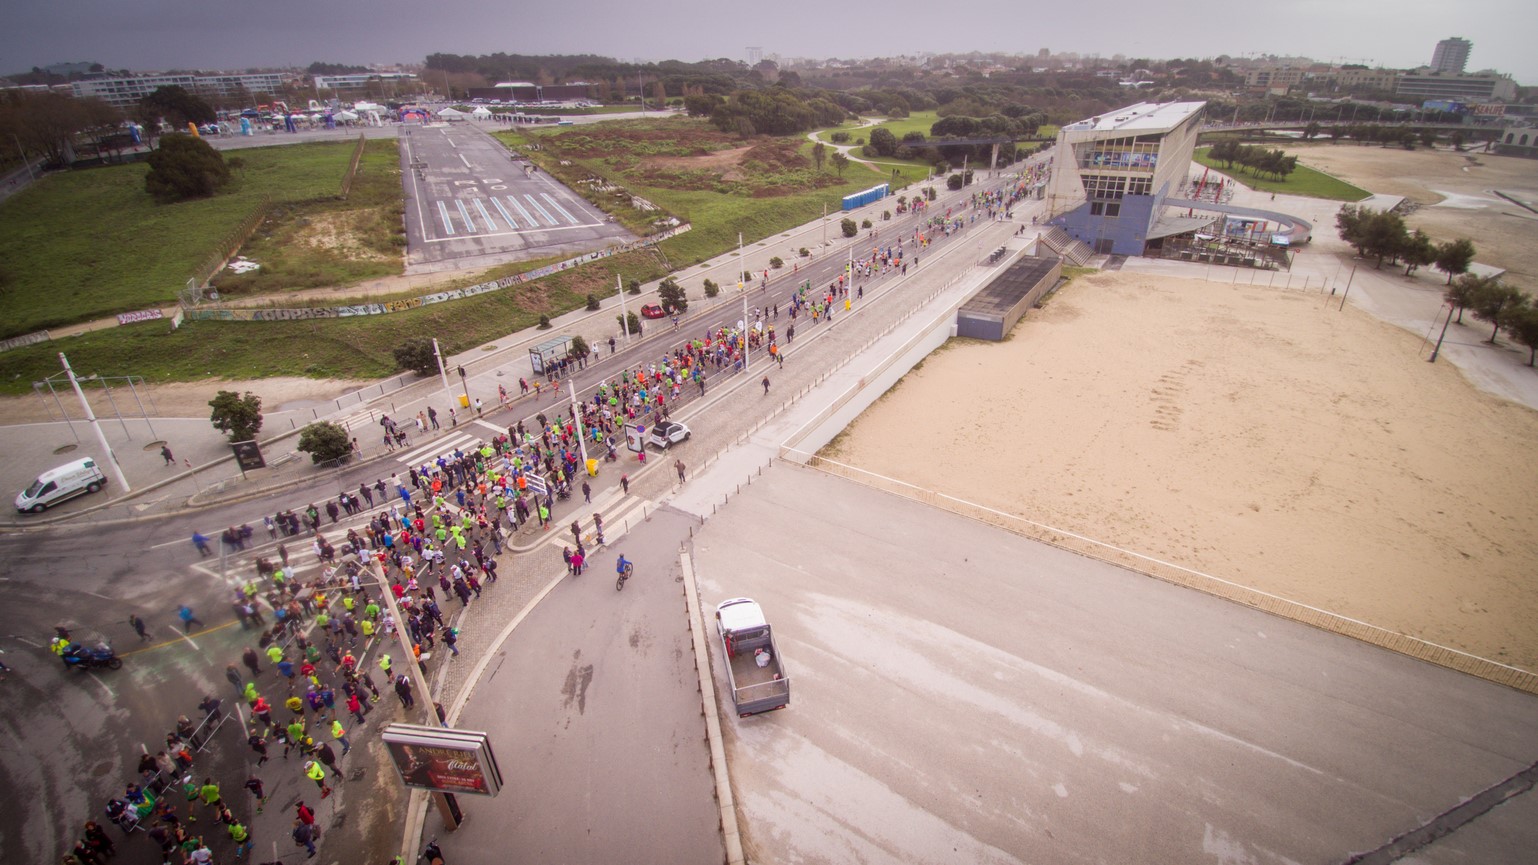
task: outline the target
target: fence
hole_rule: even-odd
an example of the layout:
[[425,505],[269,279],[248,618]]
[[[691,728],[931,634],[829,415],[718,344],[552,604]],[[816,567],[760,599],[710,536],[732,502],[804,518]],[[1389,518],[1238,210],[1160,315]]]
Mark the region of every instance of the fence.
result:
[[216,248],[194,272],[185,290],[181,292],[183,306],[191,306],[201,302],[204,288],[209,282],[239,250],[272,211],[273,203],[271,196],[264,196],[247,217],[218,244]]
[[359,167],[366,145],[366,139],[364,134],[360,133],[347,170],[342,181],[339,196],[341,200],[346,200],[350,194],[350,190]]

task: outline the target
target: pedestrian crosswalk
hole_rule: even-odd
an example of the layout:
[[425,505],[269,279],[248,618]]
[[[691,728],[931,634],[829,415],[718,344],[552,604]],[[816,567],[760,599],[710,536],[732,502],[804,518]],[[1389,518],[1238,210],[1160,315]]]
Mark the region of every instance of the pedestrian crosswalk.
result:
[[396,461],[407,466],[419,466],[429,462],[435,462],[440,456],[451,457],[456,450],[465,451],[477,444],[486,440],[486,437],[467,432],[452,432],[446,436],[408,450],[396,457]]

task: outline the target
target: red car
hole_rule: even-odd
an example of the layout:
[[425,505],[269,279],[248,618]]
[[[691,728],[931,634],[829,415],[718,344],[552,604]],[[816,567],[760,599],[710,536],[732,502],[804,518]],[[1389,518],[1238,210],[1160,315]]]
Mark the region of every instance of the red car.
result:
[[667,316],[663,307],[657,304],[646,304],[641,307],[640,313],[644,318],[653,319],[661,319]]

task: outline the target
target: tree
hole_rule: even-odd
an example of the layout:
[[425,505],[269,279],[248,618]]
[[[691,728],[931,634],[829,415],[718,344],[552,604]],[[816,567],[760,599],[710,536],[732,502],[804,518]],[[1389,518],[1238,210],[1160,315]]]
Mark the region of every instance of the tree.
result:
[[147,192],[162,203],[210,196],[230,180],[230,172],[221,154],[202,139],[188,135],[176,134],[164,136],[159,149],[146,158],[150,168],[144,179]]
[[811,150],[811,155],[815,166],[818,171],[821,171],[826,160],[827,156],[827,146],[821,142],[816,142]]
[[302,429],[296,450],[311,454],[312,462],[317,464],[334,461],[344,461],[352,452],[350,437],[345,427],[331,422],[315,422]]
[[426,376],[438,371],[436,352],[430,339],[423,337],[414,337],[408,339],[393,350],[393,355],[398,368],[408,370]]
[[1396,214],[1385,211],[1371,213],[1366,219],[1362,234],[1362,248],[1367,255],[1376,256],[1377,260],[1376,267],[1380,268],[1385,258],[1396,258],[1403,250],[1408,240],[1408,232],[1402,218]]
[[573,358],[579,358],[586,357],[591,351],[590,347],[586,342],[584,338],[579,335],[575,335],[571,339],[569,351],[569,356]]
[[164,121],[179,130],[185,130],[189,122],[199,125],[214,122],[217,113],[209,103],[180,86],[169,85],[160,87],[140,100],[140,104],[150,116]]
[[12,91],[0,99],[0,130],[6,141],[12,142],[33,156],[42,155],[51,163],[62,165],[72,159],[75,137],[83,132],[99,128],[106,132],[121,131],[115,128],[121,114],[99,99],[75,99],[56,92],[29,93]]
[[1530,349],[1529,367],[1533,367],[1538,356],[1538,308],[1529,304],[1509,316],[1506,325],[1507,332],[1516,342]]
[[1526,295],[1517,288],[1500,283],[1497,277],[1482,280],[1480,285],[1473,290],[1469,306],[1475,317],[1493,325],[1492,335],[1488,342],[1494,343],[1501,328],[1518,313],[1529,306],[1529,301]]
[[1444,293],[1445,300],[1457,309],[1457,321],[1461,326],[1464,309],[1470,308],[1475,291],[1481,286],[1481,278],[1470,274],[1460,275],[1456,281],[1450,282]]
[[671,309],[678,312],[687,311],[688,303],[684,289],[673,277],[668,277],[659,284],[658,291],[658,297],[665,309]]
[[1436,246],[1425,232],[1417,228],[1408,238],[1401,252],[1406,266],[1406,276],[1410,276],[1418,268],[1432,263],[1436,260],[1437,254]]
[[616,320],[621,326],[623,332],[634,334],[641,334],[641,323],[635,312],[630,312],[624,316],[616,315]]
[[855,221],[849,218],[845,218],[841,220],[841,230],[844,237],[855,237],[858,233],[859,229]]
[[879,156],[890,157],[895,153],[898,143],[896,136],[889,130],[883,127],[878,127],[871,132],[869,145]]
[[836,152],[830,156],[830,162],[838,175],[841,179],[844,172],[850,164],[850,160],[843,152]]
[[226,434],[231,442],[252,440],[262,427],[261,398],[248,391],[243,396],[234,392],[220,390],[209,404],[212,408],[211,421],[213,426]]
[[1304,132],[1305,139],[1312,139],[1318,136],[1321,131],[1321,124],[1316,121],[1310,121],[1306,126]]
[[1455,276],[1466,273],[1475,256],[1475,247],[1469,239],[1461,238],[1440,245],[1437,249],[1434,266],[1448,274],[1447,284],[1451,285]]

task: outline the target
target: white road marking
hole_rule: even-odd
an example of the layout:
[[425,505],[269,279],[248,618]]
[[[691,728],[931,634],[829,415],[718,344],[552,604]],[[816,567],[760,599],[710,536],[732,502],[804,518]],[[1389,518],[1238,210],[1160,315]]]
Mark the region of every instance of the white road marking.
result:
[[465,156],[461,153],[459,157],[464,165],[468,169],[473,168],[468,161]]
[[557,222],[539,203],[530,193],[524,196],[546,222],[551,226],[556,226]]
[[490,201],[502,215],[512,229],[518,229],[518,224],[516,221],[498,199],[493,197]]
[[[544,233],[583,229],[600,228],[604,223],[594,222],[590,223],[571,226],[540,227],[533,229],[522,229],[514,231],[480,233],[474,236],[487,238],[519,235],[532,232]],[[456,238],[427,238],[427,243],[447,242],[458,239]]]
[[451,236],[456,233],[449,213],[443,201],[440,200],[436,202],[446,231]]
[[491,231],[496,231],[498,227],[479,199],[475,199],[474,203],[482,218],[486,223]]
[[541,196],[566,219],[569,224],[576,225],[577,221],[559,202],[548,193],[541,193]]
[[514,206],[524,218],[525,221],[532,227],[538,227],[538,222],[528,212],[518,200],[513,196],[509,195],[507,198],[508,202]]
[[455,198],[455,203],[461,215],[469,227],[469,233],[473,234],[478,233],[478,227],[474,222],[464,204],[463,200]]

